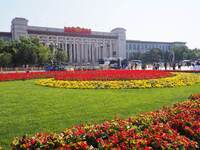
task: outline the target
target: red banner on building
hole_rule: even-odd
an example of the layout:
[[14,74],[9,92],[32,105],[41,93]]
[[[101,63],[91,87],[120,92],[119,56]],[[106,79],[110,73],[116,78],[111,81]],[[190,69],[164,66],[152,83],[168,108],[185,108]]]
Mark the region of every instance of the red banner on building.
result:
[[76,27],[64,27],[64,32],[68,33],[72,33],[85,34],[91,34],[91,29]]

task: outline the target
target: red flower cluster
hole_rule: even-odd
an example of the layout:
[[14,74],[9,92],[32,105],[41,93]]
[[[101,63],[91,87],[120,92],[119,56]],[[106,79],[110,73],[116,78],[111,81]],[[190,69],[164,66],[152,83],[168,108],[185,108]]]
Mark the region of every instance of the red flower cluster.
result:
[[165,77],[173,75],[169,72],[157,71],[153,71],[133,70],[91,70],[89,71],[61,71],[43,72],[39,72],[19,73],[0,73],[0,81],[20,80],[24,80],[40,78],[54,78],[58,80],[122,80],[141,79],[149,79]]
[[194,100],[198,100],[199,99],[200,101],[200,94],[193,94],[188,98]]
[[64,32],[70,33],[74,33],[85,34],[91,34],[91,29],[76,27],[64,27]]
[[82,80],[80,81],[87,80],[129,80],[148,79],[154,79],[158,78],[167,77],[173,75],[169,72],[160,71],[154,70],[90,70],[88,71],[69,71],[63,72],[59,74],[56,74],[55,79],[60,80]]
[[5,81],[20,80],[26,80],[31,79],[44,78],[48,78],[56,76],[54,75],[60,72],[32,72],[26,73],[22,72],[24,73],[0,73],[0,81]]
[[109,149],[124,150],[128,149],[145,150],[149,150],[153,149],[157,150],[162,149],[184,149],[191,150],[198,149],[200,145],[200,100],[198,99],[196,100],[191,100],[181,103],[176,104],[170,108],[164,108],[158,111],[143,114],[130,118],[126,120],[119,119],[105,122],[101,124],[85,125],[76,126],[66,130],[59,134],[50,134],[38,133],[33,137],[29,137],[15,138],[11,145],[13,150],[22,149],[47,149],[76,150],[80,149],[84,150],[89,149]]

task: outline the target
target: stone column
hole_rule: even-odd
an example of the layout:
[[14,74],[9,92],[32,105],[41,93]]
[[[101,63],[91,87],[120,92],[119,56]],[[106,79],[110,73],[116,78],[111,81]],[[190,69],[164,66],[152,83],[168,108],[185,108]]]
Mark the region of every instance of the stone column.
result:
[[101,59],[101,55],[100,51],[101,49],[100,45],[98,45],[98,49],[97,58],[100,59]]
[[91,45],[92,58],[92,62],[94,65],[95,61],[95,46],[93,42]]
[[88,60],[91,64],[91,43],[89,43],[88,46],[89,54],[88,52],[89,57],[88,55],[89,60]]
[[68,46],[67,41],[65,41],[65,50],[67,54],[67,59],[69,63],[70,61],[70,56]]
[[107,46],[105,42],[103,44],[103,58],[107,58],[107,52],[106,49],[107,51]]
[[104,47],[103,49],[103,44],[101,44],[100,47],[100,59],[103,59],[103,51]]
[[66,45],[64,41],[63,42],[63,49],[66,55],[67,55]]
[[85,47],[83,42],[82,44],[82,62],[85,62],[85,51],[84,47]]
[[110,47],[109,43],[106,43],[106,53],[108,59],[110,56]]
[[81,43],[81,62],[85,62],[84,51],[84,45],[85,44]]
[[98,61],[98,49],[97,44],[94,45],[95,49],[95,63],[99,62]]
[[99,47],[97,43],[95,46],[95,56],[96,60],[94,61],[98,62],[99,57],[98,59],[98,53]]
[[76,45],[77,44],[73,43],[73,52],[74,58],[73,59],[75,64],[76,62]]
[[82,43],[79,43],[79,49],[80,59],[80,63],[82,63]]
[[75,63],[76,61],[76,47],[75,38],[73,41],[73,56],[74,54],[73,59]]
[[69,43],[69,60],[71,64],[73,61],[72,48],[72,43]]
[[81,56],[80,52],[81,54],[80,49],[81,51],[80,47],[80,43],[78,43],[76,44],[77,56],[77,62],[80,63],[81,61],[80,56],[81,58]]
[[85,62],[88,62],[88,43],[86,43],[85,46]]
[[74,64],[75,61],[75,45],[73,41],[72,46],[72,60]]
[[113,49],[112,44],[112,40],[110,40],[110,57],[113,57]]

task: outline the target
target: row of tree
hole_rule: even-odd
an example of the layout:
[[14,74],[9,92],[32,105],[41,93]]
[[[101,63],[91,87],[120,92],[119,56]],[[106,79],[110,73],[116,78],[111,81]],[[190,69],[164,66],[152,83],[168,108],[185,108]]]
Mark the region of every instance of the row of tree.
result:
[[57,63],[66,62],[67,60],[67,55],[65,51],[52,46],[51,48],[48,47],[40,43],[38,39],[34,38],[21,38],[20,40],[12,41],[4,41],[0,40],[0,66],[3,67],[13,67],[25,65],[29,65],[33,66],[38,65],[43,65],[47,63]]
[[178,63],[182,61],[183,60],[195,60],[200,59],[200,49],[189,49],[185,46],[181,46],[183,47],[174,47],[169,51],[163,51],[157,48],[156,49],[152,49],[143,53],[138,52],[132,53],[132,55],[128,58],[131,60],[142,60],[142,62],[147,63],[163,62],[172,63]]

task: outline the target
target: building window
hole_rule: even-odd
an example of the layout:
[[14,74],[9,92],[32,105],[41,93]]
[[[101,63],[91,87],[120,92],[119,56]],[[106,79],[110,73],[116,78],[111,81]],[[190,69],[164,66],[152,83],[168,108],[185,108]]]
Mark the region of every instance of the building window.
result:
[[129,50],[133,49],[132,48],[132,44],[129,44]]
[[113,57],[117,56],[116,55],[116,51],[113,51]]
[[133,49],[136,49],[136,45],[134,43],[133,45]]
[[140,50],[140,45],[138,43],[137,47],[137,50]]

